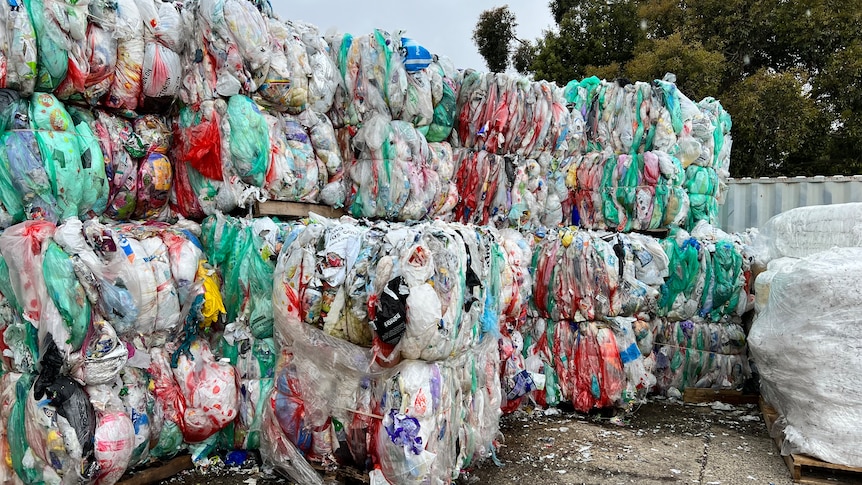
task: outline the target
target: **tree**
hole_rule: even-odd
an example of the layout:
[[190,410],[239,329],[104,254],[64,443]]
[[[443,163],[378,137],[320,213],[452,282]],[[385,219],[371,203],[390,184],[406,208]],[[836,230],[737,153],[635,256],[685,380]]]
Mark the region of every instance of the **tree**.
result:
[[619,0],[615,1],[599,0],[553,0],[550,5],[553,16],[558,19],[557,28],[547,31],[533,66],[537,78],[552,80],[562,85],[566,84],[569,80],[587,75],[589,67],[605,66],[616,63],[622,65],[633,57],[636,44],[645,37],[637,16],[637,4],[635,0]]
[[678,32],[667,37],[641,42],[636,50],[635,56],[625,65],[624,72],[629,79],[645,80],[660,79],[668,72],[674,73],[677,79],[676,84],[690,98],[699,99],[719,92],[724,72],[725,60],[723,53],[705,49],[700,42],[685,42]]
[[538,52],[538,45],[528,41],[519,41],[519,46],[517,47],[512,55],[512,64],[516,71],[523,74],[528,74],[532,73],[532,65]]
[[473,40],[478,48],[480,55],[484,58],[489,70],[495,72],[503,72],[508,68],[512,42],[515,38],[516,19],[513,13],[509,12],[508,5],[482,12],[473,32]]
[[720,100],[733,118],[732,176],[862,174],[862,28],[862,0],[839,1],[831,0],[550,0],[549,7],[555,22],[535,44],[535,55],[529,69],[537,78],[555,81],[559,84],[592,75],[610,79],[620,76],[647,81],[675,72],[679,88],[695,101],[708,95]]

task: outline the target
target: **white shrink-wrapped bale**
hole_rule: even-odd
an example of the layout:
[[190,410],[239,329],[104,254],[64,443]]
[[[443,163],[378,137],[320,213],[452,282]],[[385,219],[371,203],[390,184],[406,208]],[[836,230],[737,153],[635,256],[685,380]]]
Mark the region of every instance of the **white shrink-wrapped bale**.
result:
[[862,247],[862,203],[841,204],[799,207],[774,216],[761,229],[756,242],[760,252],[759,256],[764,262],[781,257],[803,258],[818,252],[837,247]]
[[772,279],[768,302],[754,323],[749,336],[750,352],[761,374],[763,396],[781,413],[785,437],[781,454],[804,453],[828,462],[850,466],[862,466],[862,428],[858,424],[862,419],[862,328],[862,278],[862,248],[841,248],[815,254],[799,261],[791,271],[776,273]]

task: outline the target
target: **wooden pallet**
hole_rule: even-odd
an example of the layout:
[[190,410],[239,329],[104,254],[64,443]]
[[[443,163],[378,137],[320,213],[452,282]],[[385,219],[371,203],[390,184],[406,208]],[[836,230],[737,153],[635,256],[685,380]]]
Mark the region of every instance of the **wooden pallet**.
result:
[[274,216],[286,218],[301,218],[308,217],[309,213],[313,212],[322,216],[335,219],[345,215],[344,209],[334,209],[329,206],[318,204],[295,202],[271,201],[255,202],[254,212],[256,216]]
[[176,475],[181,472],[193,467],[192,460],[190,455],[182,455],[158,466],[153,466],[125,476],[116,485],[147,485],[161,482]]
[[742,391],[734,390],[720,390],[705,388],[686,388],[683,394],[683,403],[709,403],[717,401],[733,405],[750,404],[757,404],[759,400],[759,394],[746,394]]
[[[795,483],[810,485],[824,485],[855,484],[862,483],[862,468],[833,464],[802,454],[792,454],[788,456],[782,456]],[[780,453],[784,439],[783,433],[773,433],[773,427],[779,416],[778,412],[761,398],[760,406],[768,431],[773,438]]]

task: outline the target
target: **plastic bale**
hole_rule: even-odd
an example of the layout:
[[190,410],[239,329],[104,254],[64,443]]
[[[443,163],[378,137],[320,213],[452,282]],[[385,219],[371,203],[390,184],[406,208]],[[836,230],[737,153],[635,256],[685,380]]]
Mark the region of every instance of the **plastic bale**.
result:
[[284,137],[292,156],[288,156],[288,162],[293,162],[289,167],[294,187],[292,194],[288,196],[288,200],[317,202],[322,184],[326,179],[326,169],[315,153],[313,145],[308,133],[299,119],[287,115],[283,117]]

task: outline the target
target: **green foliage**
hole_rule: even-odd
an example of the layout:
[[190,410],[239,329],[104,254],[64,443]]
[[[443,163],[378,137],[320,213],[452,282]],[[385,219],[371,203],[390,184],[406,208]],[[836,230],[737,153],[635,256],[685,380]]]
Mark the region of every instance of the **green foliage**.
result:
[[666,37],[647,40],[639,44],[634,58],[625,65],[625,75],[634,80],[645,80],[660,79],[669,71],[677,76],[677,86],[689,97],[696,100],[719,93],[726,59],[722,53],[706,49],[698,42],[685,42],[678,32]]
[[532,64],[538,52],[538,46],[528,41],[521,41],[518,47],[517,47],[512,55],[512,64],[515,70],[523,74],[530,74],[532,71]]
[[537,78],[552,80],[562,85],[573,79],[591,75],[587,68],[591,66],[603,66],[615,63],[622,64],[632,59],[636,43],[646,38],[637,16],[637,3],[633,0],[623,0],[611,2],[604,0],[568,1],[556,0],[551,2],[551,9],[555,19],[559,18],[557,31],[547,31],[533,66]]
[[509,11],[508,6],[504,6],[482,12],[473,33],[473,40],[478,48],[480,54],[485,60],[489,70],[495,72],[503,72],[508,67],[512,41],[515,39],[516,19],[513,13]]
[[530,66],[518,71],[535,73],[536,79],[548,79],[564,86],[568,81],[594,75],[608,79],[619,77],[647,81],[675,72],[679,88],[695,101],[706,96],[718,97],[733,117],[733,146],[731,172],[735,176],[862,174],[862,0],[550,0],[549,7],[556,24],[534,43],[535,54]]

